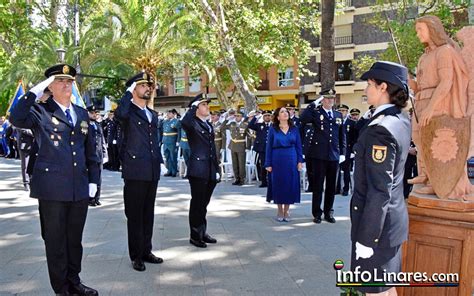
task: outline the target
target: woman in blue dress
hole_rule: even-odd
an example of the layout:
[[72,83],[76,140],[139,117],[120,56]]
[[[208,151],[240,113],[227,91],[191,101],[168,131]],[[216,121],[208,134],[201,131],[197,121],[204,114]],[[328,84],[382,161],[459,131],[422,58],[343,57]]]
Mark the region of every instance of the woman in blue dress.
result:
[[269,129],[266,151],[265,167],[269,174],[270,181],[269,194],[278,206],[277,220],[280,222],[289,222],[289,210],[290,204],[300,203],[300,180],[299,171],[301,170],[303,161],[300,135],[298,130],[289,119],[289,113],[286,108],[282,107],[276,109],[273,115],[273,124]]

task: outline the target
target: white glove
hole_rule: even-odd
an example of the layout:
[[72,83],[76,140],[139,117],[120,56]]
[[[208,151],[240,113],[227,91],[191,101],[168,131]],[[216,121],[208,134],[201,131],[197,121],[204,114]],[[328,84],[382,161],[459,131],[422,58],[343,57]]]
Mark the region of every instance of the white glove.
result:
[[345,159],[345,155],[340,155],[339,159],[339,163],[340,163],[344,162],[346,158]]
[[216,180],[219,180],[220,178],[220,174],[216,172]]
[[365,119],[369,119],[371,116],[371,110],[370,109],[366,111],[362,117]]
[[351,153],[350,156],[351,159],[355,157],[355,154],[353,153]]
[[355,245],[356,247],[356,260],[358,260],[360,258],[367,259],[373,256],[374,252],[372,248],[364,246],[358,242],[357,241]]
[[115,144],[113,145],[117,144],[117,141],[116,140],[113,140],[112,144]]
[[93,198],[93,196],[94,198],[97,192],[97,184],[91,183],[89,183],[89,197]]
[[253,110],[248,113],[248,117],[256,116],[255,115],[256,111],[254,110]]
[[104,164],[108,162],[110,160],[106,157],[104,157],[103,160],[102,164],[103,163]]
[[131,86],[127,88],[128,89],[125,91],[131,92],[129,93],[133,94],[133,92],[136,86],[136,82],[133,82]]
[[49,78],[41,82],[30,89],[30,93],[31,92],[35,94],[37,98],[39,98],[43,95],[45,88],[51,84],[54,81],[55,77],[56,76],[50,76]]
[[176,142],[176,147],[179,147],[179,142]]
[[324,98],[325,97],[321,96],[316,100],[311,103],[314,104],[315,108],[316,107],[321,104],[321,103]]
[[259,113],[261,114],[259,114],[255,116],[258,120],[259,119],[263,117],[263,114]]
[[197,106],[202,102],[198,100],[198,101],[193,102],[191,106],[199,107]]

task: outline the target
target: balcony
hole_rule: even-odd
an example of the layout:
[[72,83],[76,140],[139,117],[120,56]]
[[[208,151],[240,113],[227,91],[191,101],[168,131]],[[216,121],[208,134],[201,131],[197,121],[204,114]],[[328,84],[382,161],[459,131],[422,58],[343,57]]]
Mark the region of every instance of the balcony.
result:
[[337,0],[337,4],[339,4],[339,3],[344,5],[344,9],[345,7],[346,9],[351,7],[353,6],[352,4],[352,0]]
[[[353,42],[353,36],[351,35],[349,36],[343,36],[335,37],[335,46],[342,45],[352,44]],[[315,47],[320,47],[321,45],[320,39],[318,39],[315,43]]]

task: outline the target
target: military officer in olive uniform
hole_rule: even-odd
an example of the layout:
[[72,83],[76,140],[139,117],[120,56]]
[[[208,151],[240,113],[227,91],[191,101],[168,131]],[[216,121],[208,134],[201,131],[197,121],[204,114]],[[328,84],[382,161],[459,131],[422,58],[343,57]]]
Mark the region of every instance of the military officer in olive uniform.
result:
[[209,115],[209,105],[210,99],[203,97],[201,93],[193,99],[190,103],[191,108],[182,119],[182,125],[188,136],[188,140],[191,150],[191,155],[187,174],[191,189],[191,199],[189,213],[190,235],[190,243],[195,246],[201,248],[206,248],[208,243],[214,244],[218,241],[208,234],[206,217],[208,205],[215,187],[220,178],[219,173],[219,167],[216,156],[216,150],[214,142],[214,131],[211,123],[206,119]]
[[342,188],[342,196],[348,196],[348,193],[351,186],[351,172],[353,164],[353,160],[354,156],[353,151],[353,146],[357,140],[357,133],[355,128],[356,122],[351,119],[348,113],[349,109],[347,105],[342,104],[335,107],[342,114],[343,118],[343,128],[346,134],[346,149],[345,160],[341,163],[340,163],[337,182],[336,194],[340,194]]
[[248,127],[256,132],[256,138],[253,146],[253,150],[258,154],[257,159],[257,170],[261,184],[259,187],[264,188],[268,186],[267,179],[267,172],[264,167],[266,146],[267,145],[268,131],[271,124],[271,111],[264,111],[262,115],[257,115],[249,122]]
[[[320,93],[321,97],[317,100],[309,105],[301,114],[301,120],[303,124],[312,123],[314,128],[314,135],[311,144],[310,150],[313,166],[312,165],[314,176],[313,189],[312,212],[315,223],[321,223],[321,217],[324,212],[324,219],[330,223],[335,223],[336,221],[333,215],[333,206],[335,195],[337,174],[339,163],[345,160],[346,139],[343,127],[343,118],[340,112],[332,110],[335,98],[335,92],[332,88],[331,90],[324,90]],[[324,207],[321,209],[323,190],[324,192]],[[322,102],[322,107],[318,105]]]
[[190,149],[186,132],[182,127],[180,124],[179,133],[179,139],[180,137],[179,147],[181,148],[181,152],[187,168],[189,165],[189,160],[191,152]]
[[231,139],[230,138],[229,148],[231,152],[233,170],[234,174],[235,180],[232,184],[242,186],[240,185],[244,185],[246,177],[246,153],[250,147],[249,140],[250,142],[250,138],[248,134],[248,123],[243,121],[243,112],[238,111],[235,115],[235,118],[232,122],[225,124],[225,128],[229,130]]
[[158,264],[164,261],[152,253],[152,242],[155,202],[158,183],[160,176],[160,166],[163,161],[158,141],[158,117],[156,112],[147,106],[154,88],[154,79],[152,75],[146,72],[137,74],[127,81],[128,88],[115,111],[115,116],[123,128],[124,139],[121,147],[122,169],[122,177],[124,181],[124,203],[127,220],[128,241],[129,253],[133,268],[138,271],[142,271],[146,269],[144,262]]
[[[99,178],[98,161],[95,152],[95,145],[87,111],[82,108],[71,103],[72,87],[76,72],[74,68],[65,64],[58,64],[46,70],[45,75],[48,79],[31,88],[18,102],[11,112],[11,123],[18,127],[32,129],[38,144],[38,151],[31,182],[30,196],[38,199],[42,236],[45,243],[47,263],[50,280],[54,292],[60,295],[98,295],[97,291],[82,284],[79,275],[81,270],[82,248],[82,236],[87,214],[89,197],[95,195]],[[35,99],[41,97],[46,86],[53,92],[46,102],[35,103]]]
[[222,162],[221,161],[221,150],[224,146],[223,143],[222,126],[222,122],[219,120],[220,116],[220,112],[216,111],[211,113],[211,123],[213,127],[214,131],[214,138],[215,144],[218,163]]
[[166,167],[168,171],[164,176],[168,176],[177,177],[177,148],[180,141],[179,137],[180,121],[176,117],[174,110],[168,110],[167,114],[167,118],[163,121],[162,126],[163,135],[162,138],[162,143],[164,147],[164,156],[166,160]]

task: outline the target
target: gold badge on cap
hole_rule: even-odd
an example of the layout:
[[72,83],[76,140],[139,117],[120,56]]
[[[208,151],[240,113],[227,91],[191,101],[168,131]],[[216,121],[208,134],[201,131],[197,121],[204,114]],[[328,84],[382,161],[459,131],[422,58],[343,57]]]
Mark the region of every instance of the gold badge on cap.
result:
[[382,163],[385,161],[387,152],[387,146],[385,146],[373,145],[372,152],[372,157],[375,163]]
[[322,115],[320,115],[320,120],[323,121],[324,120],[324,116]]
[[88,125],[86,121],[82,121],[80,125],[81,129],[81,132],[85,135],[87,135],[88,131]]
[[69,74],[70,70],[69,66],[68,65],[64,65],[62,70],[64,74]]
[[59,125],[59,122],[57,118],[56,117],[52,117],[52,119],[51,119],[53,124],[58,125]]
[[143,73],[143,80],[148,80],[148,75],[145,73]]

